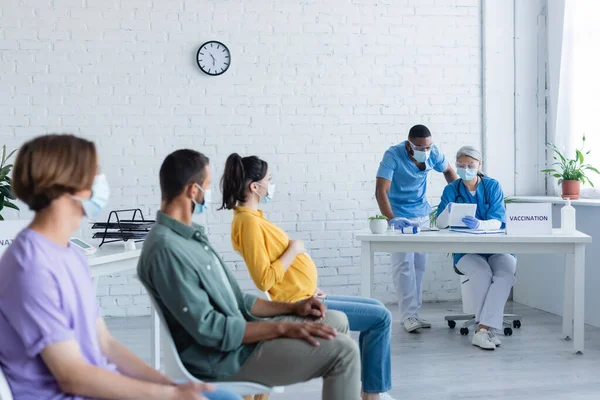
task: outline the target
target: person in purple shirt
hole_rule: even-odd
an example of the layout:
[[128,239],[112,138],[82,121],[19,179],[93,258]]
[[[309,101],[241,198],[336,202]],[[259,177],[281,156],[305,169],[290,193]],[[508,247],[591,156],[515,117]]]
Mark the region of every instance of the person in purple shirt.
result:
[[222,391],[213,392],[212,385],[200,383],[175,384],[167,377],[147,365],[112,337],[98,311],[87,258],[69,242],[71,235],[79,229],[83,216],[95,217],[108,201],[109,189],[104,175],[97,175],[98,159],[94,143],[69,135],[48,135],[33,139],[22,146],[16,160],[13,176],[13,192],[36,213],[31,225],[21,232],[0,260],[0,366],[8,382],[15,400],[104,399],[145,399],[236,400],[242,398],[234,394]]

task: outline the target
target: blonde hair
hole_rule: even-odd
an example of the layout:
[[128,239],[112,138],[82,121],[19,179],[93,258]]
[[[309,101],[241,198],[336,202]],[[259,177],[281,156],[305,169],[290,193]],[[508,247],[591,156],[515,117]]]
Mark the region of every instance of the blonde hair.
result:
[[17,156],[13,173],[13,191],[18,198],[28,205],[31,210],[38,211],[47,207],[57,198],[65,194],[73,194],[78,191],[91,189],[97,170],[98,158],[94,143],[85,139],[66,134],[51,134],[32,139],[24,144],[20,149]]

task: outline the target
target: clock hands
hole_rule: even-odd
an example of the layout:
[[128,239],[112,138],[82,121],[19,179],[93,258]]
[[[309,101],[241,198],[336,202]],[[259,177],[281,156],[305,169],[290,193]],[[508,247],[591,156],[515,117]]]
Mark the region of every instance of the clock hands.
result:
[[213,66],[215,66],[216,59],[215,58],[212,54],[209,54],[211,57],[213,61]]

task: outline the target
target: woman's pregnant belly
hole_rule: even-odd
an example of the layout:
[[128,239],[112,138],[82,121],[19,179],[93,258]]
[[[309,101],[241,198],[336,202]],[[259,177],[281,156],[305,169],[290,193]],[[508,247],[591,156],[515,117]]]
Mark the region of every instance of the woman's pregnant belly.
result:
[[285,274],[283,279],[280,283],[269,290],[269,294],[274,301],[294,302],[306,299],[314,295],[317,287],[318,276],[316,266],[312,259],[306,252],[296,257],[296,258]]

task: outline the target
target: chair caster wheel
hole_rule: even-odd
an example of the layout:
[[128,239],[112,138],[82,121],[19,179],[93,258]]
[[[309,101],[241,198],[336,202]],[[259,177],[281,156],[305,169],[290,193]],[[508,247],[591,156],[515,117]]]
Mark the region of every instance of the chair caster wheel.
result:
[[460,330],[460,334],[463,336],[467,336],[469,333],[469,329],[467,328],[461,328]]
[[517,329],[521,328],[521,321],[519,320],[514,320],[513,322],[513,326],[516,330]]
[[513,332],[512,328],[508,327],[506,328],[504,328],[504,335],[507,336],[512,336]]
[[447,322],[450,329],[454,329],[456,325],[456,322],[452,320],[451,320],[447,321]]

